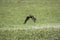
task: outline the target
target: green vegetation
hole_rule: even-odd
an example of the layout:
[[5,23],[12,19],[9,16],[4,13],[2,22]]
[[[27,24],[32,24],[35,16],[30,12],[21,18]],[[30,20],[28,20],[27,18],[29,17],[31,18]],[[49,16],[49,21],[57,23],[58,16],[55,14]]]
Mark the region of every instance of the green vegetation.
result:
[[0,30],[0,40],[60,40],[60,29],[45,29],[41,30],[13,30],[15,31],[9,30]]
[[[47,29],[37,30],[39,29],[35,30],[4,30],[3,28],[14,28],[18,27],[17,28],[21,27],[21,28],[34,26],[37,25],[45,24],[49,23],[47,24],[52,23],[60,23],[60,0],[0,0],[0,27],[1,29],[2,27],[2,31],[0,28],[0,36],[0,40],[60,40],[60,27],[59,29],[55,28],[57,29],[50,28],[52,29]],[[26,16],[29,15],[30,14],[34,15],[37,19],[36,23],[32,22],[32,20],[30,20],[26,23],[28,24],[23,24],[24,21]]]
[[[7,26],[8,24],[8,26],[13,25],[23,25],[23,23],[25,19],[26,16],[30,14],[34,15],[37,19],[37,20],[36,24],[40,23],[38,24],[49,23],[60,23],[60,0],[0,0],[0,23],[1,27]],[[28,23],[26,24],[28,25],[33,25],[31,24],[35,25],[30,19]]]

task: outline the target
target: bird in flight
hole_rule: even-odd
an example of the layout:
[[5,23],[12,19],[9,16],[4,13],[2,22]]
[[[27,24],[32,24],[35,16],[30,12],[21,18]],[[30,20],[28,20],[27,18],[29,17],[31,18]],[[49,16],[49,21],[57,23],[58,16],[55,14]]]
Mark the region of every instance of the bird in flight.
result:
[[36,18],[32,15],[28,15],[25,20],[24,23],[25,25],[30,18],[31,18],[35,24],[36,20]]

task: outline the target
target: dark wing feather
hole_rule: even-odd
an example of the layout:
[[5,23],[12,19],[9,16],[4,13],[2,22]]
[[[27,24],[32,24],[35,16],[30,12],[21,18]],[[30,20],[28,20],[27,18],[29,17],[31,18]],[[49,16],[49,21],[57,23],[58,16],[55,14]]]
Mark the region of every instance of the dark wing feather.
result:
[[24,22],[24,24],[29,20],[29,16],[28,18],[27,16]]

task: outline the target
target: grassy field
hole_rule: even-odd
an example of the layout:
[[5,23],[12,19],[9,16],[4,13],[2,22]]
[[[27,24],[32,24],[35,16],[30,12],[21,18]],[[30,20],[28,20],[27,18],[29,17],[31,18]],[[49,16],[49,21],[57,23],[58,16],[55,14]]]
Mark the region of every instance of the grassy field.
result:
[[15,31],[11,30],[0,30],[0,40],[60,40],[60,29],[44,29],[40,30],[13,30]]
[[[0,23],[1,27],[15,25],[23,25],[23,23],[25,19],[26,16],[30,14],[34,15],[37,19],[37,20],[36,24],[40,23],[38,24],[49,23],[60,23],[60,0],[52,0],[54,1],[50,0],[16,0],[18,1],[14,0],[0,0],[0,20],[1,18]],[[31,24],[36,25],[31,21],[33,20],[29,20],[27,24],[28,25],[33,25]]]
[[[0,0],[0,40],[60,40],[60,0]],[[30,15],[28,14],[34,15],[37,19],[35,24],[32,20],[30,20],[25,24],[23,24],[25,19],[27,15]],[[31,30],[33,29],[28,30],[25,30],[22,28],[28,28],[27,29],[31,27],[34,27],[32,28],[36,27],[40,28],[38,27],[43,27],[43,29],[35,29]],[[24,30],[22,30],[18,29],[19,30],[7,30],[10,28],[15,29],[13,28],[17,29],[16,28],[21,28]],[[43,26],[41,26],[43,23],[46,27],[45,29]],[[54,26],[51,26],[52,28],[46,28],[49,27],[50,27],[50,24]],[[49,26],[46,25],[49,24]],[[5,27],[6,30],[4,30]],[[52,27],[57,27],[55,28]]]

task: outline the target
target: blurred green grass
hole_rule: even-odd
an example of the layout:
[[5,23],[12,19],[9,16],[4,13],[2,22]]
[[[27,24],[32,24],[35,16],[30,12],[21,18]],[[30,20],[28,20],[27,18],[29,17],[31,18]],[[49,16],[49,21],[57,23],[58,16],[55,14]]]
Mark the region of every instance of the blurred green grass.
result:
[[[23,25],[23,23],[25,19],[26,16],[30,14],[34,15],[37,19],[37,20],[36,24],[50,23],[60,23],[60,0],[0,0],[0,26],[3,27],[7,25],[9,26],[10,25]],[[30,21],[26,24],[29,25],[35,25],[32,21],[33,20],[28,20]]]
[[45,29],[41,30],[39,29],[37,30],[0,30],[0,40],[60,40],[60,29]]
[[[3,28],[6,28],[6,29],[9,28],[18,28],[23,27],[21,28],[25,27],[23,28],[28,27],[30,27],[34,25],[35,27],[35,25],[39,25],[49,23],[60,23],[60,0],[0,0],[0,27],[1,29],[2,27],[2,31],[0,28],[0,36],[0,40],[60,40],[60,27],[59,29],[55,28],[57,29],[52,28],[50,29],[45,29],[39,30],[41,29],[33,30],[4,30]],[[36,23],[33,23],[32,20],[30,20],[27,22],[28,23],[24,25],[23,23],[27,15],[29,15],[30,14],[34,15],[37,19]]]

